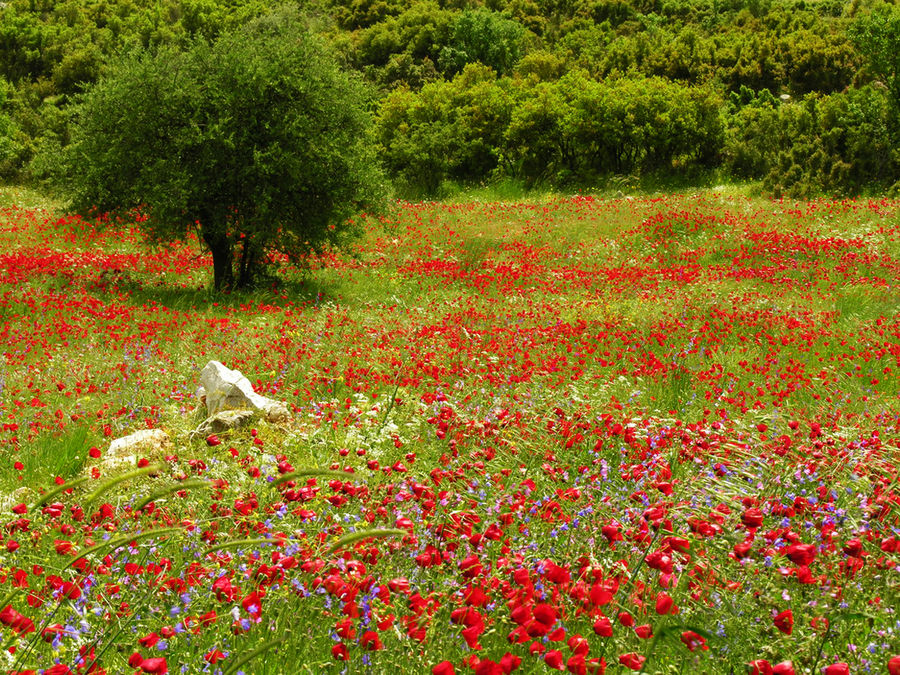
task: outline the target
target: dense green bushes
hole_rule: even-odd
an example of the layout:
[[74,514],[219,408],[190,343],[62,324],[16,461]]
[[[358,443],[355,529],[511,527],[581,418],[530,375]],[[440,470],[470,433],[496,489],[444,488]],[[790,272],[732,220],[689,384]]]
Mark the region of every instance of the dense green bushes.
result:
[[764,179],[764,186],[769,192],[807,198],[818,194],[845,196],[891,188],[900,176],[900,154],[891,139],[896,135],[891,125],[890,100],[883,89],[867,86],[862,88],[825,96],[810,96],[798,102],[779,102],[770,97],[756,99],[734,111],[724,145],[724,166],[737,178]]
[[418,93],[401,89],[388,96],[381,106],[377,122],[377,135],[380,153],[387,168],[405,190],[421,193],[436,193],[444,180],[466,181],[483,179],[497,169],[505,131],[514,105],[509,80],[498,80],[492,69],[473,63],[450,81],[442,80],[428,84]]
[[[403,191],[434,194],[446,182],[480,182],[501,175],[529,182],[591,186],[611,175],[651,174],[687,177],[710,168],[728,178],[762,181],[768,190],[800,194],[842,194],[887,189],[900,179],[900,48],[900,11],[895,0],[818,0],[546,0],[304,0],[311,27],[334,45],[346,66],[363,72],[377,94],[378,143],[385,167]],[[131,47],[177,44],[198,36],[211,39],[269,10],[262,0],[9,0],[0,11],[0,178],[41,179],[52,174],[58,151],[68,143],[69,109],[77,92],[100,76],[109,58]]]
[[868,189],[889,187],[898,177],[900,154],[891,139],[892,134],[889,126],[888,101],[883,92],[871,87],[825,97],[809,97],[801,103],[785,106],[782,116],[783,140],[777,156],[770,166],[765,181],[767,189],[777,194],[784,191],[794,196],[807,197],[824,192],[833,195],[845,196],[857,194]]
[[710,89],[679,84],[659,77],[623,77],[599,81],[578,70],[549,83],[535,78],[497,78],[489,68],[469,65],[456,79],[427,84],[418,94],[403,89],[389,96],[382,106],[377,125],[380,150],[388,168],[407,189],[426,193],[435,191],[443,180],[483,180],[498,172],[529,182],[584,183],[606,175],[679,170],[711,165],[716,160],[723,132],[718,98]]

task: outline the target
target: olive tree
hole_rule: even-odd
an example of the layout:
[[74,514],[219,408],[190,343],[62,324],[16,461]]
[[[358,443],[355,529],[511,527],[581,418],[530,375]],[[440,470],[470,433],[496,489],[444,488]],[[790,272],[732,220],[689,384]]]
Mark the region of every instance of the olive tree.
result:
[[271,252],[281,252],[299,264],[326,247],[346,243],[355,230],[350,217],[363,210],[378,210],[387,193],[370,142],[366,91],[356,79],[341,71],[323,43],[309,33],[295,15],[283,12],[252,22],[211,42],[199,38],[182,46],[132,52],[112,63],[99,81],[85,92],[78,106],[68,156],[67,182],[74,210],[116,213],[140,211],[151,242],[175,241],[194,227],[212,255],[216,290],[249,286]]

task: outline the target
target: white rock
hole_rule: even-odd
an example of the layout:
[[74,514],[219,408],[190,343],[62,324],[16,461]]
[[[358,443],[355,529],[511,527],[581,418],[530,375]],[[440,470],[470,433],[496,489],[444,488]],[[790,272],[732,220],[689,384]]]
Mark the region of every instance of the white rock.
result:
[[208,413],[211,417],[224,410],[236,410],[245,409],[261,411],[268,421],[280,421],[288,418],[290,414],[285,404],[255,393],[249,380],[238,371],[230,369],[217,361],[210,361],[201,372],[200,377]]
[[119,468],[125,465],[135,465],[140,457],[160,457],[171,453],[172,443],[167,433],[161,429],[149,429],[136,432],[128,436],[116,439],[112,442],[106,454],[102,460],[101,469],[107,471],[112,468]]

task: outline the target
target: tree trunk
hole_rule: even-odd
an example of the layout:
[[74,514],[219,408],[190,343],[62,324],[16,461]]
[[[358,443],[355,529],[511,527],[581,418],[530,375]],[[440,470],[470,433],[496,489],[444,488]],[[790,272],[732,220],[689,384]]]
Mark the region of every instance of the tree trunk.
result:
[[254,283],[256,258],[250,235],[246,235],[243,240],[241,258],[239,263],[239,267],[237,283],[237,288],[248,288]]
[[232,244],[225,235],[204,231],[203,237],[213,257],[214,279],[214,289],[218,292],[232,290],[234,284]]

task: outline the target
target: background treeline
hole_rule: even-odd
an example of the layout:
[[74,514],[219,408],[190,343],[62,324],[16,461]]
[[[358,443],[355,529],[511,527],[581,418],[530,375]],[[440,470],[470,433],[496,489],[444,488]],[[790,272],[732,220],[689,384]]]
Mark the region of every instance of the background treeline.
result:
[[[595,186],[642,177],[689,182],[710,178],[761,181],[766,191],[797,196],[856,194],[900,189],[900,6],[876,0],[401,0],[311,0],[303,5],[313,30],[327,37],[343,63],[370,81],[380,157],[402,194],[436,195],[452,186],[508,177],[529,184]],[[98,79],[110,57],[124,50],[214,36],[271,10],[271,3],[255,0],[9,0],[0,4],[0,179],[46,181],[57,171],[59,151],[68,143],[69,106],[84,86]]]

